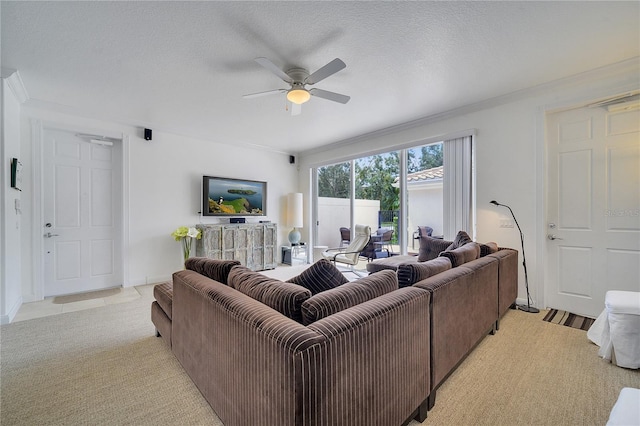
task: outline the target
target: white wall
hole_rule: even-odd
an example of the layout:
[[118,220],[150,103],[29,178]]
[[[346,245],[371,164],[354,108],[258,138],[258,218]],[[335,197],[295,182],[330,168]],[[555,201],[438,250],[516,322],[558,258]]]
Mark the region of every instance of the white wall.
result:
[[21,279],[20,258],[21,246],[20,229],[22,225],[20,212],[16,207],[16,201],[21,202],[21,192],[11,187],[11,158],[17,158],[24,163],[24,159],[21,155],[20,144],[20,102],[10,87],[6,79],[2,78],[1,94],[2,110],[0,117],[2,123],[1,140],[2,176],[0,180],[1,215],[0,224],[0,256],[2,260],[0,266],[0,323],[4,324],[10,322],[17,312],[21,304]]
[[[32,149],[32,125],[52,126],[97,134],[124,135],[125,215],[125,237],[124,252],[125,262],[124,285],[129,286],[168,280],[173,272],[182,268],[181,245],[169,235],[178,227],[206,223],[227,222],[229,219],[201,218],[198,213],[201,209],[201,181],[203,174],[263,181],[267,182],[267,217],[247,218],[248,223],[266,219],[279,224],[284,221],[287,192],[297,192],[298,168],[290,163],[288,154],[185,137],[153,129],[153,141],[145,141],[142,137],[142,128],[59,113],[25,104],[22,115],[22,156],[29,157],[35,154]],[[33,167],[25,167],[25,171],[22,239],[29,243],[36,234],[32,229],[38,200],[31,200],[34,188]],[[26,300],[38,300],[38,266],[33,264],[37,257],[31,244],[27,244],[22,253],[23,292]],[[286,242],[289,229],[279,225],[279,244]]]
[[[318,216],[319,220],[318,233],[318,241],[313,244],[316,246],[326,246],[330,248],[335,248],[340,246],[341,239],[339,229],[341,227],[350,227],[350,199],[346,199],[325,197],[319,197],[318,202]],[[380,206],[379,200],[367,200],[355,199],[355,224],[369,225],[373,233],[377,229],[378,213]]]
[[433,228],[433,236],[443,235],[443,183],[441,179],[437,181],[424,184],[408,186],[408,229],[407,227],[409,247],[413,237],[413,232],[417,232],[418,226],[428,226]]
[[[478,242],[495,241],[501,246],[520,249],[519,235],[516,228],[499,228],[500,220],[506,213],[488,202],[494,199],[512,207],[524,232],[531,294],[535,304],[544,307],[543,262],[546,237],[544,194],[544,111],[575,105],[640,87],[640,66],[636,59],[514,94],[431,118],[337,143],[330,147],[300,154],[301,170],[308,170],[312,167],[344,161],[382,151],[446,139],[467,130],[475,130],[475,176],[476,232]],[[520,267],[519,300],[525,302],[524,275]],[[310,173],[301,173],[301,179],[307,178]],[[300,187],[309,186],[308,182],[301,182]]]

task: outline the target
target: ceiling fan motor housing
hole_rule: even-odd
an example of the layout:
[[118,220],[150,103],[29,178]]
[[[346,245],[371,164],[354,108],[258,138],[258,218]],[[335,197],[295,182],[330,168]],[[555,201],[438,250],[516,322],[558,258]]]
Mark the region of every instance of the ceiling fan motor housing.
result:
[[309,73],[307,70],[300,68],[292,68],[285,73],[292,79],[292,86],[299,85],[299,88],[303,88],[305,81],[309,75]]

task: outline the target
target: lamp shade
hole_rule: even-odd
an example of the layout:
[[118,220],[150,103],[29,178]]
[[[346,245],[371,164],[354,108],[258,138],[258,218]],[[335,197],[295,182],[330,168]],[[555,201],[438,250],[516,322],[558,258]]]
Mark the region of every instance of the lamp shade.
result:
[[294,228],[301,228],[303,225],[303,193],[289,193],[287,196],[287,225]]

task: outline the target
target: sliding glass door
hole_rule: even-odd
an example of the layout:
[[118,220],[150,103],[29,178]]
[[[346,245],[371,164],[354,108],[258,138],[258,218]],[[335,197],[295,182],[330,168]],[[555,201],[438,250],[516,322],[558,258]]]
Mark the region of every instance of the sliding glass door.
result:
[[351,171],[351,161],[342,163],[319,167],[317,171],[317,210],[316,215],[317,219],[316,228],[315,246],[332,248],[340,247],[343,239],[339,228],[351,228],[351,191],[352,186]]
[[351,228],[356,224],[370,225],[373,235],[391,230],[391,238],[383,244],[379,244],[375,253],[364,253],[364,261],[396,254],[417,254],[419,247],[418,228],[426,229],[432,237],[451,239],[458,230],[467,230],[472,236],[472,139],[471,136],[429,143],[396,151],[391,151],[316,168],[317,196],[315,245],[338,248],[344,240],[339,228]]

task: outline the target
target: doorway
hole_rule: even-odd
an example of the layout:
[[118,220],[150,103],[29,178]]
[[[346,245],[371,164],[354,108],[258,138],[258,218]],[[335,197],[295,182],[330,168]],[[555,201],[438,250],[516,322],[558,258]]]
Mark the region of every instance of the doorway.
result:
[[73,131],[43,128],[42,137],[42,167],[41,171],[42,191],[41,225],[42,249],[42,284],[44,297],[98,290],[123,285],[122,228],[123,207],[122,196],[122,140],[77,133]]
[[604,308],[605,293],[609,290],[640,291],[640,109],[617,109],[605,106],[587,107],[549,114],[546,121],[547,161],[545,291],[546,306],[595,318]]

